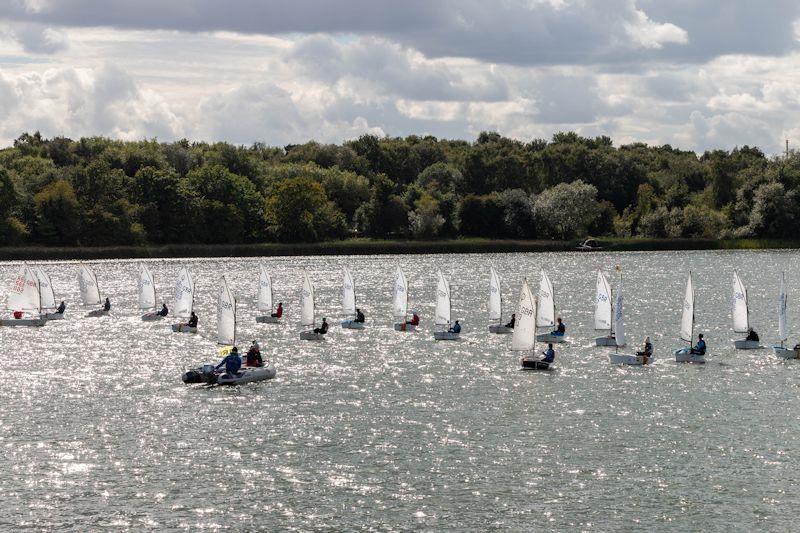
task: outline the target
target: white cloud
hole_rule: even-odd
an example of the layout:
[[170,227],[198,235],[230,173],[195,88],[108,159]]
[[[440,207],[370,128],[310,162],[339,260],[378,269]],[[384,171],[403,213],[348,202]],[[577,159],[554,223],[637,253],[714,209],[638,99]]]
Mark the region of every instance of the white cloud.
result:
[[646,13],[638,9],[634,9],[634,16],[632,20],[624,24],[625,31],[636,45],[644,48],[655,49],[660,49],[666,44],[672,43],[677,44],[687,44],[689,40],[687,31],[671,23],[656,23],[649,18]]

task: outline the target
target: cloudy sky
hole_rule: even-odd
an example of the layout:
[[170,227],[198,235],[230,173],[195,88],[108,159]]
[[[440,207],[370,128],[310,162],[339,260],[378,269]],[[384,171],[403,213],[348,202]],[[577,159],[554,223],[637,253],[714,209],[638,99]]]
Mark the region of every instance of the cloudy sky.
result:
[[338,142],[367,132],[382,135],[432,134],[440,137],[472,139],[482,130],[493,130],[519,139],[550,138],[554,132],[574,130],[588,136],[609,135],[617,144],[639,141],[699,150],[750,144],[775,154],[787,137],[800,146],[800,3],[796,0],[13,0],[0,0],[0,145],[6,146],[23,131],[39,130],[47,136],[104,135],[122,139],[219,140],[248,144],[257,141],[278,145],[305,141]]

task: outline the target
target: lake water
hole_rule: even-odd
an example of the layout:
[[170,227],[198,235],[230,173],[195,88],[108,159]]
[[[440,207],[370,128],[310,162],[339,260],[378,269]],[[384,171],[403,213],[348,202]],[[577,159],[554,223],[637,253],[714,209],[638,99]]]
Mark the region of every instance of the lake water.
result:
[[[253,259],[185,260],[196,275],[201,334],[172,334],[167,323],[142,323],[136,308],[135,261],[94,262],[101,290],[114,304],[111,318],[87,319],[78,308],[77,263],[47,263],[57,295],[70,303],[66,320],[37,329],[0,328],[4,371],[0,441],[5,460],[0,473],[0,528],[120,529],[347,530],[664,530],[741,531],[794,529],[800,497],[800,413],[798,406],[800,362],[779,362],[768,350],[734,353],[730,313],[732,271],[735,267],[749,289],[752,322],[767,346],[776,340],[776,307],[779,271],[785,270],[789,294],[790,344],[800,339],[800,255],[796,252],[695,252],[328,257],[268,259],[277,299],[285,302],[287,325],[276,326],[254,324],[258,263]],[[558,370],[548,373],[518,372],[518,355],[508,351],[509,336],[488,335],[486,316],[489,260],[496,263],[509,316],[524,275],[536,285],[541,267],[548,269],[572,341],[557,350]],[[217,279],[225,272],[239,303],[239,337],[244,348],[255,338],[279,370],[276,380],[235,388],[200,388],[183,386],[179,376],[186,367],[217,361],[214,308]],[[633,343],[650,334],[659,360],[651,367],[623,368],[608,365],[606,349],[593,347],[592,307],[596,267],[604,268],[611,280],[616,263],[625,275],[627,334]],[[691,269],[696,280],[698,332],[706,332],[711,354],[707,365],[679,365],[669,361],[672,350],[685,344],[677,339],[686,274]],[[327,316],[334,326],[323,344],[298,341],[298,295],[303,267],[317,286],[318,316]],[[437,267],[452,281],[453,317],[463,319],[462,341],[434,343],[431,330]],[[407,273],[413,307],[421,313],[423,329],[411,335],[391,330],[390,294],[397,264]],[[339,291],[343,264],[354,273],[359,306],[367,313],[367,331],[340,330]],[[147,262],[168,305],[181,260]],[[2,263],[0,278],[8,286],[19,265]]]

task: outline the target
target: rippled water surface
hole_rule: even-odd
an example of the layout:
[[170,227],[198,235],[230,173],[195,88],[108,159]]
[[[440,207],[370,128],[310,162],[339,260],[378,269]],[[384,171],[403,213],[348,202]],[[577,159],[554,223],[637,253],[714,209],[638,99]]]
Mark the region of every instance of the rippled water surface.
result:
[[[135,305],[135,262],[95,262],[101,290],[113,300],[112,317],[84,319],[78,302],[77,263],[46,263],[58,295],[70,303],[66,320],[37,329],[0,328],[4,372],[0,440],[5,461],[0,473],[0,528],[27,526],[50,529],[153,528],[453,530],[794,530],[800,501],[800,413],[798,406],[800,362],[779,362],[767,350],[734,353],[730,318],[731,276],[735,267],[749,288],[752,321],[767,346],[775,340],[778,272],[787,271],[791,343],[800,341],[800,254],[793,252],[667,252],[615,254],[529,254],[286,258],[268,259],[277,299],[285,303],[288,323],[280,327],[254,324],[258,263],[252,259],[187,260],[196,275],[201,334],[173,334],[166,323],[142,323]],[[550,373],[518,372],[518,356],[508,350],[509,337],[487,334],[486,299],[490,259],[501,274],[506,307],[515,301],[523,275],[537,283],[539,268],[546,267],[555,286],[559,314],[565,318],[572,341],[557,351],[558,370]],[[216,360],[214,294],[219,275],[225,272],[238,299],[242,345],[256,338],[279,371],[275,381],[225,389],[184,387],[179,376],[188,366]],[[616,368],[607,363],[607,349],[593,347],[592,308],[595,267],[608,272],[621,263],[626,285],[627,333],[636,342],[649,333],[662,360],[646,368]],[[705,366],[679,365],[669,361],[670,351],[682,345],[677,336],[684,283],[691,268],[697,285],[697,331],[707,332],[711,354]],[[298,294],[303,267],[315,282],[319,313],[335,323],[323,344],[298,341]],[[431,324],[437,267],[451,279],[454,318],[464,319],[461,342],[433,342]],[[412,304],[422,315],[423,329],[411,335],[391,330],[390,300],[394,269],[399,263],[408,275]],[[353,271],[359,304],[367,313],[368,329],[360,332],[340,330],[339,289],[343,264]],[[150,261],[159,291],[170,305],[173,282],[182,261]],[[19,265],[0,263],[0,279],[8,286]]]

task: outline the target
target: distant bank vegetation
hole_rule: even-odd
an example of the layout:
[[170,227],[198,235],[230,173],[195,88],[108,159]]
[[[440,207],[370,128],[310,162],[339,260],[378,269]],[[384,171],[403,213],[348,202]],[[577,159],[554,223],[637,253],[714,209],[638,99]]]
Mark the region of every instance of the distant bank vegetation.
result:
[[740,238],[796,239],[800,228],[800,156],[767,158],[759,149],[746,146],[729,151],[718,150],[701,153],[636,143],[615,148],[608,137],[585,138],[573,133],[559,133],[550,141],[521,142],[492,133],[481,133],[475,142],[444,140],[431,137],[382,138],[366,135],[340,145],[307,144],[279,147],[156,141],[123,142],[104,138],[44,138],[37,133],[21,135],[12,146],[0,151],[0,245],[49,247],[190,244],[312,243],[359,237],[429,241],[459,237],[566,241],[588,235],[621,238],[727,239]]

